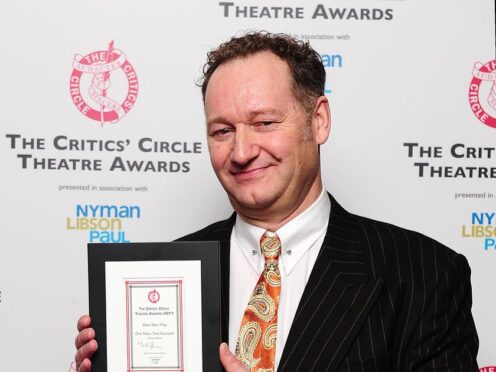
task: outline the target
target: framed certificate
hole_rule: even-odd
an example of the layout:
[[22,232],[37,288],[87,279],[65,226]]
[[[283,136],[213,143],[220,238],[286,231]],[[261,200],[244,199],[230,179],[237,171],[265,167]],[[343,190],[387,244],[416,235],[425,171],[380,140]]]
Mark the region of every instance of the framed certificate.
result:
[[218,350],[221,338],[220,319],[220,248],[218,242],[174,242],[170,243],[140,243],[88,244],[89,294],[89,311],[99,347],[92,360],[92,371],[97,372],[174,372],[221,371]]

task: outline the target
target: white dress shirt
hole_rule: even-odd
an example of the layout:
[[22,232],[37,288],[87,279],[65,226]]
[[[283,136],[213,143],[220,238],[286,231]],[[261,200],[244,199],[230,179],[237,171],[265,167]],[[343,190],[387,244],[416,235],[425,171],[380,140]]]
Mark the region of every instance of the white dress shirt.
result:
[[[276,232],[281,242],[281,253],[279,259],[279,268],[281,275],[281,286],[278,313],[275,370],[277,369],[297,308],[319,252],[327,230],[331,205],[326,192],[322,191],[317,200],[307,209],[284,225]],[[259,245],[260,239],[266,230],[248,223],[238,215],[231,236],[230,264],[229,317],[229,348],[234,353],[242,319],[253,290],[264,268],[264,258]]]

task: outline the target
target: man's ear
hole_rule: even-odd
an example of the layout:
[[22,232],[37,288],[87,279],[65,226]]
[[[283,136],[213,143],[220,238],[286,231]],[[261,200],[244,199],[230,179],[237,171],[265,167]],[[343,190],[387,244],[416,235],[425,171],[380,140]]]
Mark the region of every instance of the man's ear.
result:
[[331,117],[329,103],[327,97],[321,96],[317,99],[312,118],[312,126],[317,144],[321,145],[325,143],[329,137],[331,125]]

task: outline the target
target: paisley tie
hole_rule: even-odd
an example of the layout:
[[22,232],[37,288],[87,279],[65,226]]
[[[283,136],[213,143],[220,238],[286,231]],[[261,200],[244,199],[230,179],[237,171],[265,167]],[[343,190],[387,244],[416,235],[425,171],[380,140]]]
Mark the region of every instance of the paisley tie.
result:
[[277,330],[277,315],[281,281],[278,265],[278,260],[281,250],[281,242],[275,233],[266,232],[262,237],[260,241],[261,250],[265,259],[264,269],[258,281],[250,299],[242,320],[240,332],[237,343],[235,353],[237,358],[248,368],[253,372],[274,372],[274,367]]

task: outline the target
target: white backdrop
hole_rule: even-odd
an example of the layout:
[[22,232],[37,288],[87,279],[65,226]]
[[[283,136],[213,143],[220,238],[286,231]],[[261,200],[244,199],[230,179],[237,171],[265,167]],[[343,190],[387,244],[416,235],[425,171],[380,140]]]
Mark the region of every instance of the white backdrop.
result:
[[[496,107],[488,103],[494,75],[476,73],[471,104],[469,100],[474,64],[494,61],[495,29],[494,0],[405,0],[265,1],[199,2],[135,1],[1,1],[0,5],[0,73],[0,145],[2,169],[0,259],[0,367],[9,371],[68,371],[74,354],[75,322],[79,315],[87,312],[86,243],[91,240],[168,241],[229,215],[231,208],[209,165],[200,90],[195,86],[208,50],[242,30],[259,29],[289,33],[309,40],[323,57],[328,75],[326,87],[332,110],[332,139],[322,149],[325,185],[348,210],[425,233],[465,255],[471,264],[474,303],[473,311],[480,338],[479,366],[496,365],[496,333],[494,292],[496,252],[492,230],[496,227],[495,188],[496,129],[488,124],[496,122]],[[111,123],[109,116],[99,117],[102,106],[116,103],[126,106],[119,122]],[[97,104],[90,96],[92,77],[111,83]],[[105,65],[108,48],[122,56],[120,63]],[[491,226],[488,236],[470,236],[473,226]],[[92,233],[79,218],[95,217],[99,225]],[[106,217],[119,218],[115,231],[105,230]],[[149,151],[151,142],[162,142],[163,151]]]

